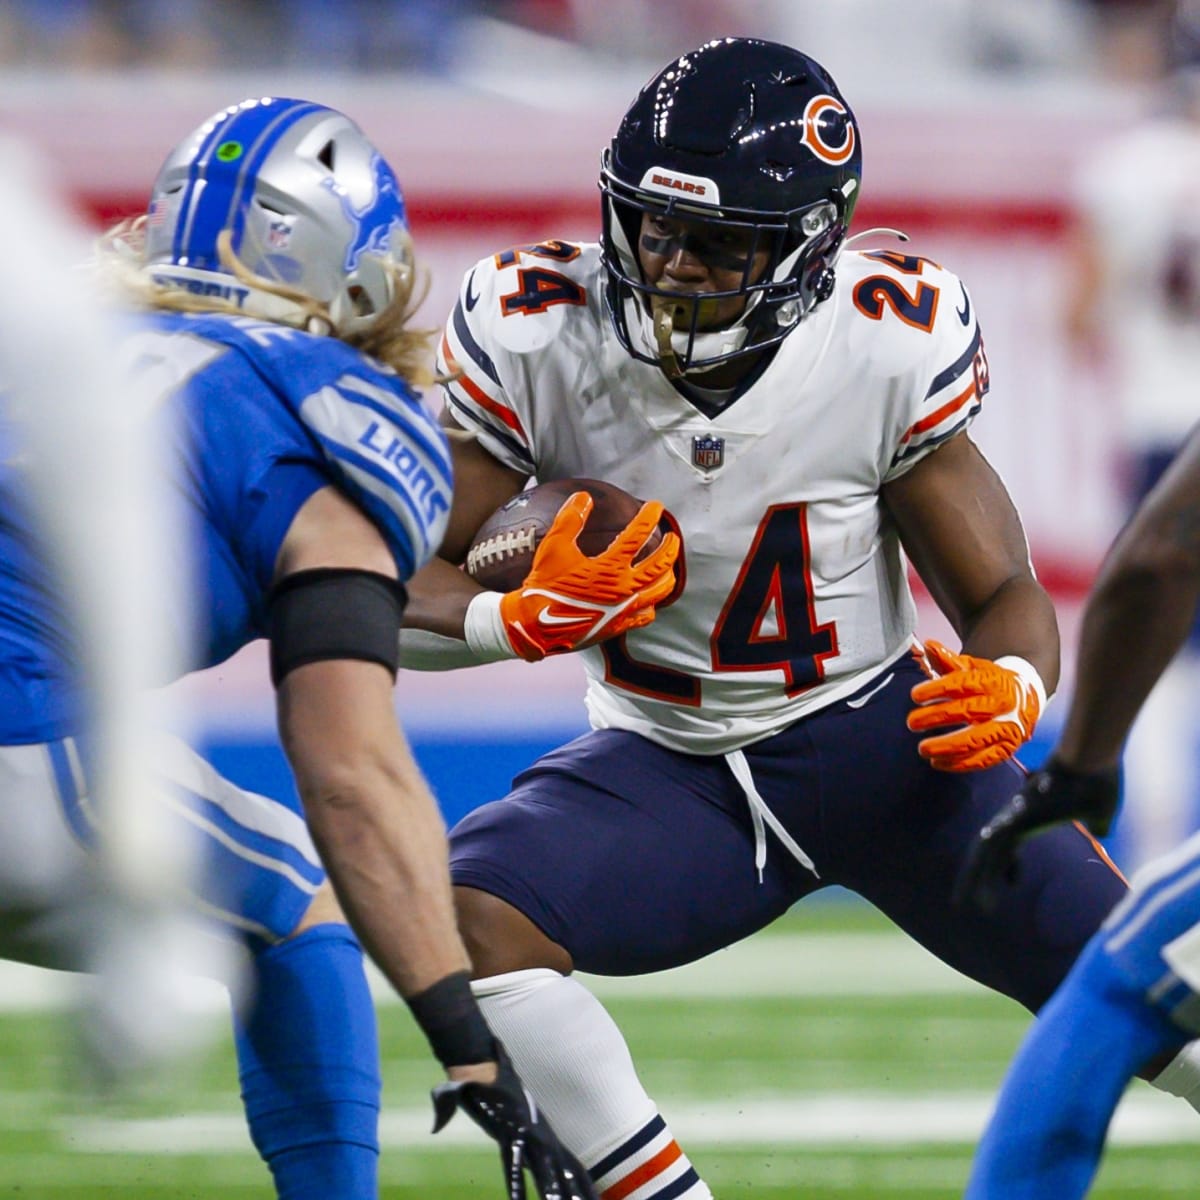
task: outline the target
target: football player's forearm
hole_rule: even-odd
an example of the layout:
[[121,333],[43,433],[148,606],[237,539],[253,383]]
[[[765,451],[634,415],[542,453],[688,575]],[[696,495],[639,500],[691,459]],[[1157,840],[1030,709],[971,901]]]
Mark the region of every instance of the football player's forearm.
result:
[[435,557],[405,584],[408,598],[403,621],[404,630],[420,630],[450,638],[463,639],[465,613],[470,601],[483,590],[473,579],[457,566],[439,557]]
[[310,829],[348,919],[363,943],[364,949],[402,996],[415,995],[452,973],[467,969],[469,963],[455,924],[447,861],[447,847],[443,824],[431,794],[414,770],[371,767],[359,772],[359,777],[340,787],[308,791],[303,800]]
[[277,694],[280,735],[303,803],[305,819],[346,914],[369,954],[405,997],[464,967],[466,957],[454,923],[444,823],[394,717],[392,677],[376,663],[334,659],[299,666],[282,679]]
[[1058,752],[1061,760],[1078,770],[1092,770],[1114,765],[1140,708],[1187,637],[1194,620],[1198,596],[1196,581],[1185,578],[1171,578],[1152,572],[1126,571],[1117,574],[1105,573],[1091,599],[1083,623],[1076,681]]
[[1060,750],[1063,760],[1081,769],[1114,764],[1136,714],[1174,655],[1184,643],[1193,624],[1200,599],[1200,435],[1193,435],[1164,477],[1119,536],[1103,564],[1084,614],[1075,694]]
[[461,570],[445,560],[436,558],[409,581],[407,588],[409,598],[400,635],[400,664],[403,668],[425,671],[443,671],[482,664],[511,656],[511,653],[486,655],[467,643],[464,626],[466,611],[470,602],[484,590]]
[[1059,681],[1060,665],[1060,642],[1056,616],[1049,596],[1032,576],[1024,575],[1013,578],[1000,587],[985,605],[967,621],[962,634],[963,653],[994,661],[1005,656],[1018,656],[1032,665],[1038,673],[1048,696],[1053,695]]
[[400,634],[400,666],[405,669],[421,671],[445,671],[480,665],[513,657],[511,654],[496,653],[489,655],[479,652],[465,641],[462,636],[451,637],[418,629],[403,629]]

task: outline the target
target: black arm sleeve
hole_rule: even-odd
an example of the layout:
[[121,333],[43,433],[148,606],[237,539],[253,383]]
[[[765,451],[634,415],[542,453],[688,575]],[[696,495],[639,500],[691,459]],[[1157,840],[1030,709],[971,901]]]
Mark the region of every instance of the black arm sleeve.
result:
[[272,682],[276,687],[291,670],[309,663],[327,660],[354,659],[381,663],[395,676],[399,666],[399,631],[408,596],[402,583],[385,575],[358,569],[323,568],[296,572],[284,578],[273,588],[268,604],[268,628]]

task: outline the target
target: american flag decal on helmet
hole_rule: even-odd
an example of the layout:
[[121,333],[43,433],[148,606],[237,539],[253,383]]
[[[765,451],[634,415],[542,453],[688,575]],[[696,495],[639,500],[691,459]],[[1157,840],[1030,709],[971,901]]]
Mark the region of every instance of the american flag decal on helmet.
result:
[[695,466],[704,470],[714,470],[720,468],[724,461],[725,438],[708,435],[693,437],[692,442],[692,461]]

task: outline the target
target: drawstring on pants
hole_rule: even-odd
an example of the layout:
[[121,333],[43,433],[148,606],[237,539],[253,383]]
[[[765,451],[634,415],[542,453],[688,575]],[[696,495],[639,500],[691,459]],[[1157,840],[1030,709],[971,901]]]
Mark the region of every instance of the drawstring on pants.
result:
[[813,861],[791,836],[766,803],[757,789],[745,753],[740,749],[728,753],[724,756],[736,780],[745,794],[750,810],[755,839],[755,863],[759,883],[763,883],[763,875],[767,854],[765,827],[769,826],[792,856],[816,877],[820,877]]

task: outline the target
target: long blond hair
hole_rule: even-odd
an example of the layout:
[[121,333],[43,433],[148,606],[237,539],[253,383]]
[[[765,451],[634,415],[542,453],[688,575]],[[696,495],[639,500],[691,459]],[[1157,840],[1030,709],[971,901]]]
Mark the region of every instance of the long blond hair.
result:
[[[248,288],[284,302],[288,315],[265,317],[309,331],[336,337],[396,371],[405,381],[418,388],[445,381],[434,373],[431,364],[436,329],[411,329],[409,324],[429,290],[428,272],[418,271],[411,260],[392,264],[392,299],[365,331],[341,331],[331,316],[328,304],[282,282],[255,274],[239,259],[232,247],[232,233],[228,228],[219,234],[216,242],[221,267]],[[97,244],[97,259],[104,281],[125,300],[146,308],[185,312],[212,312],[243,316],[251,315],[236,303],[218,296],[199,295],[171,282],[156,279],[142,269],[146,216],[121,221],[102,234]]]

